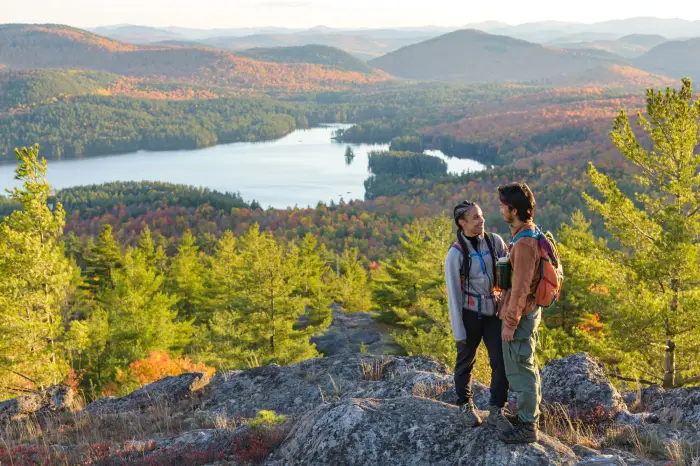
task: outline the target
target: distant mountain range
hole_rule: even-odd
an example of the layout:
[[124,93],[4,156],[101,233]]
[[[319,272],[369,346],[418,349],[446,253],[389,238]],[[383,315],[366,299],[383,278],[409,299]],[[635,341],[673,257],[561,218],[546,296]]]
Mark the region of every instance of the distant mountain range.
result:
[[237,50],[260,47],[283,47],[292,46],[323,45],[338,48],[352,54],[358,58],[365,60],[376,58],[399,48],[425,40],[425,37],[418,37],[414,36],[402,38],[384,39],[368,36],[345,34],[259,34],[247,36],[226,36],[199,40],[199,44],[219,48]]
[[[596,46],[590,43],[585,48],[553,48],[510,37],[490,34],[475,30],[461,30],[405,47],[369,62],[373,66],[396,76],[412,79],[475,83],[504,81],[517,82],[545,81],[553,83],[610,82],[651,83],[668,82],[664,78],[700,77],[700,38],[681,41],[665,41],[664,37],[649,35],[631,35],[612,41],[601,42],[608,47]],[[614,53],[624,51],[626,56]]]
[[[564,86],[603,85],[655,86],[666,84],[685,76],[700,77],[700,38],[668,41],[665,36],[650,34],[632,34],[615,38],[608,32],[572,32],[570,24],[549,22],[518,26],[521,32],[528,33],[567,27],[570,31],[557,42],[539,44],[508,36],[493,34],[474,29],[459,30],[428,38],[379,39],[353,35],[330,34],[322,27],[293,34],[265,34],[193,39],[183,39],[181,33],[154,28],[119,26],[122,33],[160,38],[157,42],[142,44],[120,41],[79,29],[58,25],[0,25],[0,68],[67,68],[95,70],[136,77],[163,77],[233,88],[239,85],[258,87],[258,76],[267,76],[260,83],[274,82],[281,87],[284,80],[291,79],[297,88],[306,79],[321,83],[339,79],[345,82],[374,82],[392,75],[399,78],[467,83],[492,83],[496,82],[545,83]],[[481,23],[482,28],[504,28],[500,23]],[[436,31],[427,28],[413,33],[429,35]],[[399,30],[381,30],[386,37]],[[596,34],[603,34],[605,39],[591,40]],[[373,57],[366,63],[360,57]],[[394,47],[398,48],[388,53],[383,51]]]
[[175,35],[171,39],[188,40],[198,40],[224,36],[237,37],[265,34],[279,35],[284,34],[338,34],[364,36],[378,38],[433,37],[461,29],[475,29],[494,34],[505,35],[534,42],[547,42],[573,35],[580,35],[582,41],[615,39],[634,34],[660,35],[672,39],[679,39],[700,36],[700,21],[694,21],[649,17],[636,17],[625,19],[599,22],[588,24],[584,23],[553,21],[543,21],[512,25],[497,21],[464,24],[458,27],[439,27],[435,26],[373,29],[369,28],[332,28],[321,25],[308,29],[300,29],[272,27],[213,29],[198,29],[178,27],[163,27],[157,28],[146,26],[124,25],[105,26],[89,29],[92,32],[121,40],[128,40],[130,36],[142,41],[154,42],[161,40],[164,35]]
[[[608,21],[589,24],[553,21],[546,21],[512,25],[496,21],[467,24],[460,28],[451,28],[430,26],[409,28],[361,29],[346,29],[332,28],[320,25],[309,29],[299,29],[268,27],[260,28],[196,29],[177,27],[156,27],[128,25],[105,26],[92,29],[90,31],[116,40],[140,44],[166,43],[173,44],[195,43],[212,47],[236,50],[259,47],[271,47],[323,45],[339,48],[364,60],[371,60],[404,47],[462,29],[473,29],[558,48],[593,49],[609,52],[627,58],[637,58],[665,40],[679,40],[700,37],[700,21],[692,21],[646,17],[628,19]],[[642,42],[627,40],[634,37],[650,39]]]
[[563,42],[568,39],[561,39],[550,42],[549,46],[574,49],[592,49],[599,50],[615,54],[627,58],[636,58],[642,55],[658,45],[667,41],[665,37],[659,35],[643,34],[634,34],[611,40],[602,40]]
[[530,81],[554,77],[572,73],[579,73],[593,68],[621,63],[625,61],[618,56],[593,50],[571,50],[555,49],[506,36],[492,35],[481,31],[469,29],[457,31],[406,47],[369,62],[371,65],[397,76],[413,79],[428,80],[444,80],[458,82]]
[[215,86],[232,90],[248,88],[285,89],[289,88],[314,90],[323,87],[353,85],[388,79],[386,75],[342,50],[319,46],[310,46],[305,48],[269,49],[258,49],[239,54],[219,49],[185,45],[142,45],[118,41],[83,30],[60,25],[31,25],[11,24],[0,26],[0,63],[11,69],[77,69],[101,71],[134,78],[165,79],[174,80],[191,85]]

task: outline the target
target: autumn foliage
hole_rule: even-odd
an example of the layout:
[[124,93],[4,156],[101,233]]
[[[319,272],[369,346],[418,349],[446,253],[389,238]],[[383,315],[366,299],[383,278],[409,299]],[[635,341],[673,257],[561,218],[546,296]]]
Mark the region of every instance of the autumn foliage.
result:
[[207,366],[202,362],[196,363],[192,362],[190,358],[184,357],[172,358],[167,352],[161,351],[150,352],[149,357],[132,362],[126,370],[117,370],[116,384],[109,384],[105,391],[104,395],[111,395],[125,392],[128,393],[134,389],[156,381],[168,376],[176,376],[184,373],[197,372],[201,372],[210,377],[214,375],[215,369]]

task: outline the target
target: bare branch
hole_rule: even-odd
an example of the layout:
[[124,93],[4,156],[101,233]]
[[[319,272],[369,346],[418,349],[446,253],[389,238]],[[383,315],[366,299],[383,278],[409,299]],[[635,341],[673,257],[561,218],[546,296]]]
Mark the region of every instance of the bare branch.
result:
[[643,379],[639,379],[627,377],[615,374],[611,374],[614,378],[625,381],[632,382],[636,382],[648,385],[655,385],[655,382],[653,382]]
[[6,367],[0,365],[0,369],[2,369],[9,372],[21,377],[30,382],[36,385],[40,385],[36,381],[20,373]]
[[695,376],[682,379],[674,384],[674,388],[682,387],[682,386],[694,383],[700,382],[700,375]]
[[660,377],[654,374],[648,372],[643,369],[641,369],[637,367],[634,368],[637,370],[638,370],[644,374],[645,374],[650,377],[651,377],[660,381],[663,381],[663,377]]
[[22,388],[20,387],[14,387],[10,386],[0,385],[0,387],[8,390],[20,393],[36,394],[38,392],[34,390]]

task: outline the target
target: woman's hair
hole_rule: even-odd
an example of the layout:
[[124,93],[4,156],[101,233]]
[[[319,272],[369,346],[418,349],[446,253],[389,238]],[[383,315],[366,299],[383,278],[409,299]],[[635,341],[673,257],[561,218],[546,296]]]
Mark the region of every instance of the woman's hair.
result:
[[536,204],[535,198],[528,186],[524,183],[512,183],[498,187],[498,190],[501,203],[517,211],[517,215],[520,221],[525,222],[532,220]]
[[457,226],[461,232],[461,228],[458,222],[462,218],[463,218],[470,209],[472,207],[476,205],[476,203],[469,201],[464,200],[460,203],[454,207],[453,212],[454,221]]

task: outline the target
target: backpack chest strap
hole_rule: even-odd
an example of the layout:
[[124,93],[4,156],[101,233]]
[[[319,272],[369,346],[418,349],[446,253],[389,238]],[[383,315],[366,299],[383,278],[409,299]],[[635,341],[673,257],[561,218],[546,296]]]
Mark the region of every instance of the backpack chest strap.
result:
[[479,252],[470,254],[470,257],[478,257],[480,263],[481,269],[483,274],[486,274],[486,266],[483,257],[487,255],[490,255],[490,251],[482,251],[484,252]]

